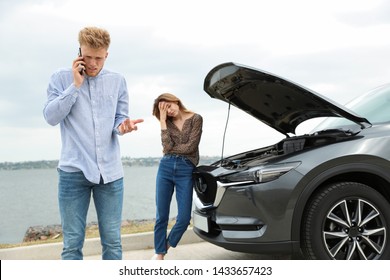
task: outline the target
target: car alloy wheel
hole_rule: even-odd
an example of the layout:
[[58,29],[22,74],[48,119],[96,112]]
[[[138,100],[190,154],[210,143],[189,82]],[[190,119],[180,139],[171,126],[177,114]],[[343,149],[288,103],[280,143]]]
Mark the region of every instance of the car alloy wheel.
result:
[[302,250],[305,258],[312,259],[334,259],[338,260],[361,259],[388,259],[389,255],[389,246],[387,238],[390,223],[389,204],[380,193],[369,187],[360,183],[348,182],[330,185],[315,194],[308,207],[304,218],[302,232]]

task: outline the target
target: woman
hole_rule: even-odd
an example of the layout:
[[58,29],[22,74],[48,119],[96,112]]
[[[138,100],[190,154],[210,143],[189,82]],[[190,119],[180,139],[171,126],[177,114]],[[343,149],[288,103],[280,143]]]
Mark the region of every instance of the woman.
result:
[[[155,101],[153,107],[153,115],[160,121],[161,131],[161,138],[163,149],[163,157],[160,162],[156,180],[156,223],[154,229],[154,236],[155,254],[152,259],[163,260],[165,255],[170,247],[176,247],[186,230],[191,220],[192,199],[192,173],[199,160],[199,147],[202,131],[203,120],[200,115],[186,109],[179,98],[169,93],[163,93]],[[167,237],[167,229],[169,218],[170,205],[174,189],[176,192],[176,198],[178,209],[178,213],[175,224]]]

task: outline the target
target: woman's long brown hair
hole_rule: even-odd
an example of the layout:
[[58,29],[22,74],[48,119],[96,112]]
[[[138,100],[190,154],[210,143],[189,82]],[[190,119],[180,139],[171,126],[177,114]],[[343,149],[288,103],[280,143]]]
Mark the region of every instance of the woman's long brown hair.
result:
[[160,113],[159,106],[159,102],[163,101],[168,102],[174,102],[178,104],[180,111],[187,112],[185,113],[190,113],[191,111],[186,108],[183,104],[179,98],[174,95],[170,93],[163,93],[155,99],[153,106],[153,114],[159,121],[160,119]]

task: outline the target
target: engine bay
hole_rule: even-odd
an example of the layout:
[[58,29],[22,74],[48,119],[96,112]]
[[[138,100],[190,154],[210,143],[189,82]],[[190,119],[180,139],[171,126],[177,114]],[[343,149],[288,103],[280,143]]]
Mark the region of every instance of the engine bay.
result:
[[348,130],[331,129],[333,130],[326,130],[300,136],[288,137],[279,142],[274,145],[242,153],[232,156],[223,159],[214,163],[213,166],[220,166],[229,169],[238,169],[252,166],[253,165],[257,165],[271,158],[285,155],[316,147],[330,144],[341,141],[345,141],[351,139],[359,133]]

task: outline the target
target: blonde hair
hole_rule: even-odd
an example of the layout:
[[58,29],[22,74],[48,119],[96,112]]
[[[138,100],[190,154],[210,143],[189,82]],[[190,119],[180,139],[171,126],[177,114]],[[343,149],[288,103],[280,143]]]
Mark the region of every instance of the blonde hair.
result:
[[166,102],[173,102],[178,104],[180,111],[182,111],[186,113],[190,113],[193,111],[188,110],[183,104],[179,98],[174,95],[170,93],[163,93],[154,100],[153,109],[152,113],[159,121],[160,119],[160,113],[159,106],[159,102],[165,101]]
[[94,49],[105,48],[106,50],[109,48],[110,42],[110,34],[104,29],[103,29],[96,27],[86,27],[81,30],[80,30],[78,39],[79,41],[80,46],[85,45]]

